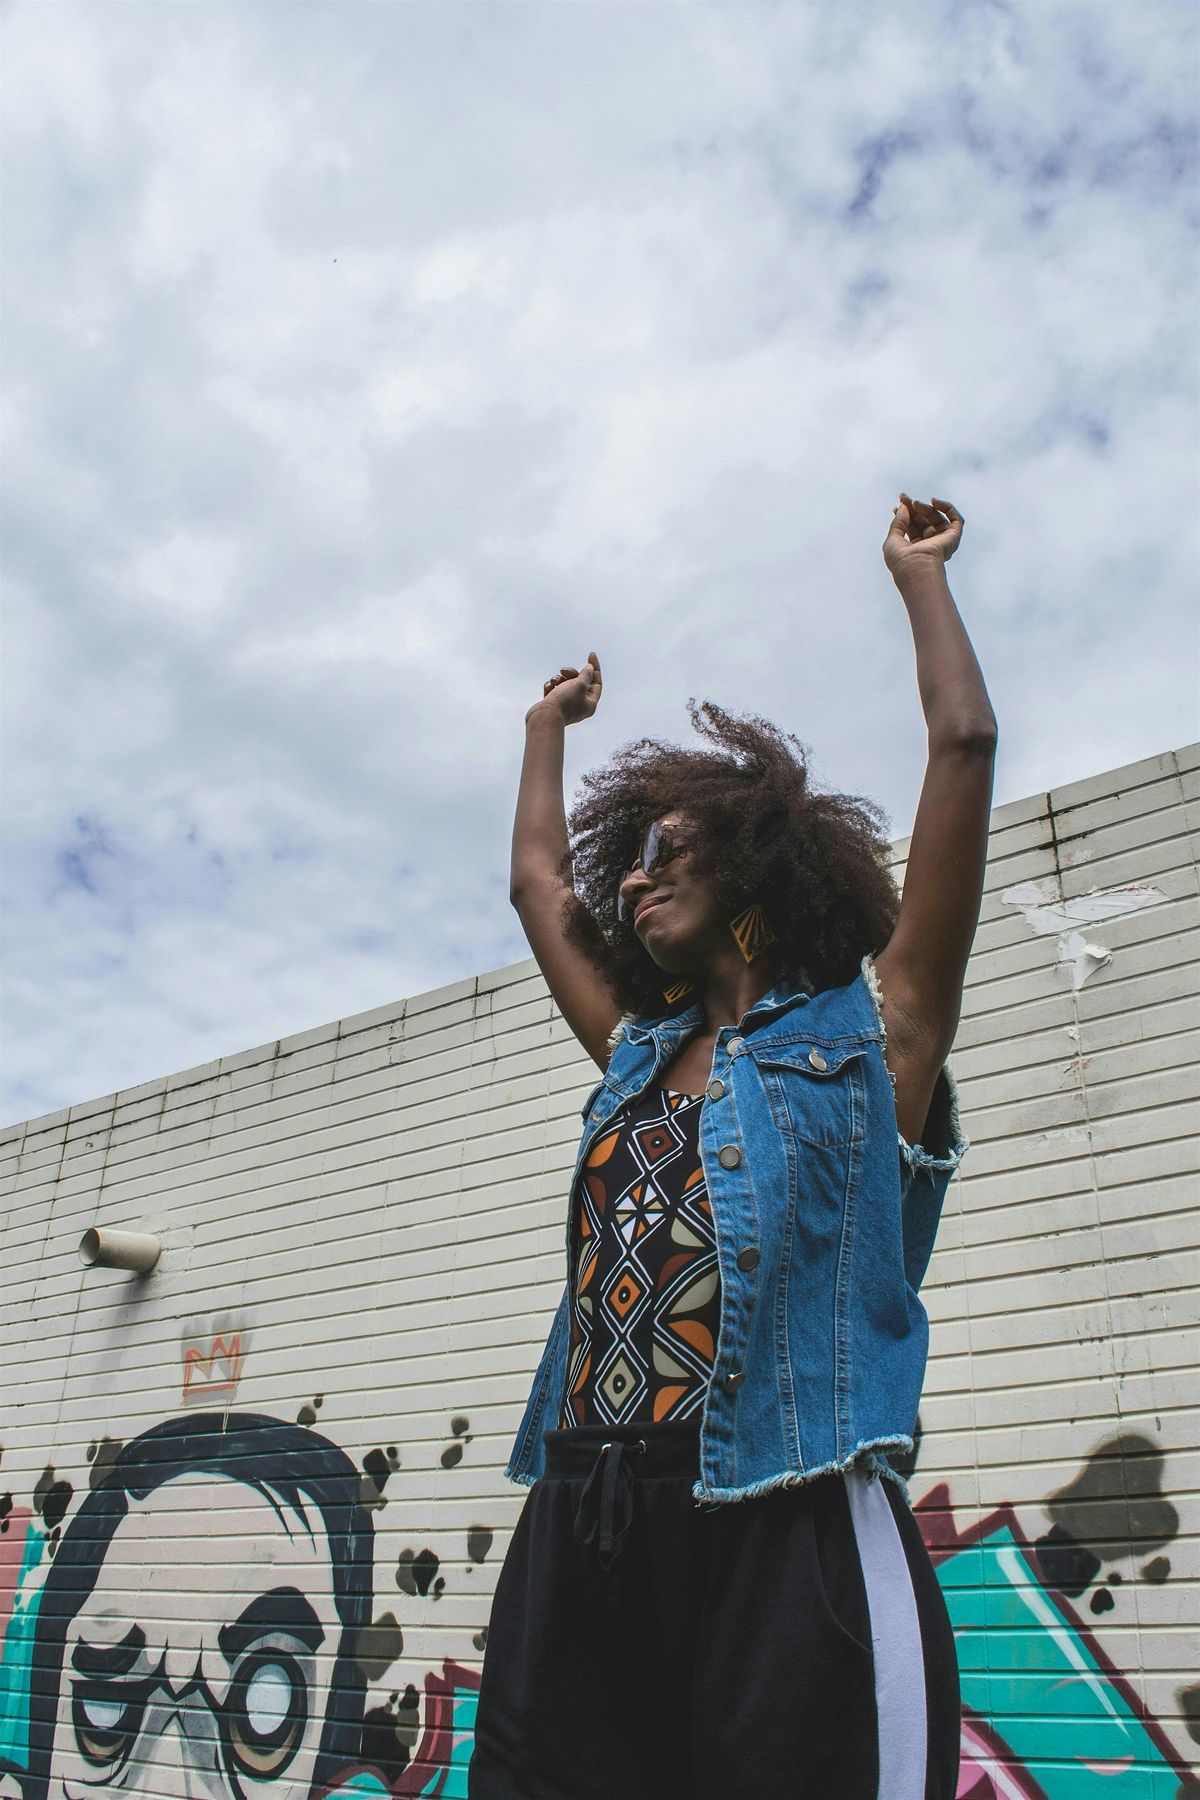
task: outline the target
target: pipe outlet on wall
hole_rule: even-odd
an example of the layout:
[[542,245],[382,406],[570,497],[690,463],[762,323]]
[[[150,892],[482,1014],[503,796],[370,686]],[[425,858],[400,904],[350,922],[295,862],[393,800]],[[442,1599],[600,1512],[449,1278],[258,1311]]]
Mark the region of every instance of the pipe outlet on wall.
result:
[[93,1227],[84,1232],[79,1244],[79,1258],[85,1267],[116,1268],[143,1274],[153,1270],[162,1252],[159,1236],[148,1233]]

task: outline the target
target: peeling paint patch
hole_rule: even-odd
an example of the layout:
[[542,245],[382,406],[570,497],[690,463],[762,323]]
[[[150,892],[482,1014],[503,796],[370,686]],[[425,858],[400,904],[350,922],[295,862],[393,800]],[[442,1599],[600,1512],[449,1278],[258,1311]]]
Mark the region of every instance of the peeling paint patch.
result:
[[1034,934],[1058,937],[1058,960],[1071,966],[1073,990],[1078,991],[1091,976],[1111,962],[1113,954],[1103,946],[1087,940],[1079,927],[1122,916],[1165,901],[1167,897],[1158,888],[1139,883],[1091,891],[1085,895],[1064,900],[1059,877],[1020,883],[1001,891],[1001,902],[1019,909]]
[[1090,976],[1112,961],[1112,953],[1102,946],[1087,942],[1079,932],[1070,932],[1059,939],[1059,961],[1070,963],[1072,971],[1072,986],[1075,991],[1079,990]]

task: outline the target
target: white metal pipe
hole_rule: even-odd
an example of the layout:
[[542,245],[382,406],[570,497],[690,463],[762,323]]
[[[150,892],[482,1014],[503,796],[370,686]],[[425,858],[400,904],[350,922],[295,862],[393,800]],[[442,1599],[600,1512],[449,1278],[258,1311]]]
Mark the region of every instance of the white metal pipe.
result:
[[85,1267],[117,1268],[146,1274],[156,1266],[161,1253],[160,1239],[154,1234],[114,1229],[93,1227],[84,1232],[79,1244],[79,1257]]

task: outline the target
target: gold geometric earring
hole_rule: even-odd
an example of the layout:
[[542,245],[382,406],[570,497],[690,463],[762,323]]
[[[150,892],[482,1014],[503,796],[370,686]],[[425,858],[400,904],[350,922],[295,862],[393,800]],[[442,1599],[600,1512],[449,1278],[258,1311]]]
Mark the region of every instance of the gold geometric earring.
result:
[[755,902],[730,921],[730,928],[746,964],[752,963],[770,943],[775,942],[775,934],[766,920],[761,904]]
[[669,1006],[673,1005],[687,994],[693,991],[693,985],[690,981],[684,980],[666,987],[662,991]]

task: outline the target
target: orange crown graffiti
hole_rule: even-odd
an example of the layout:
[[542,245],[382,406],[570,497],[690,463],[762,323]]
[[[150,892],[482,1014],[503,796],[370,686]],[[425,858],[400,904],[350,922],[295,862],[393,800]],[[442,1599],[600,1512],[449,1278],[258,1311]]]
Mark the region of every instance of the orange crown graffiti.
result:
[[183,1347],[183,1371],[182,1400],[186,1402],[201,1398],[208,1401],[217,1396],[232,1396],[238,1385],[244,1358],[243,1334],[239,1329],[226,1333],[218,1333],[212,1336],[208,1350],[197,1344],[185,1343]]

